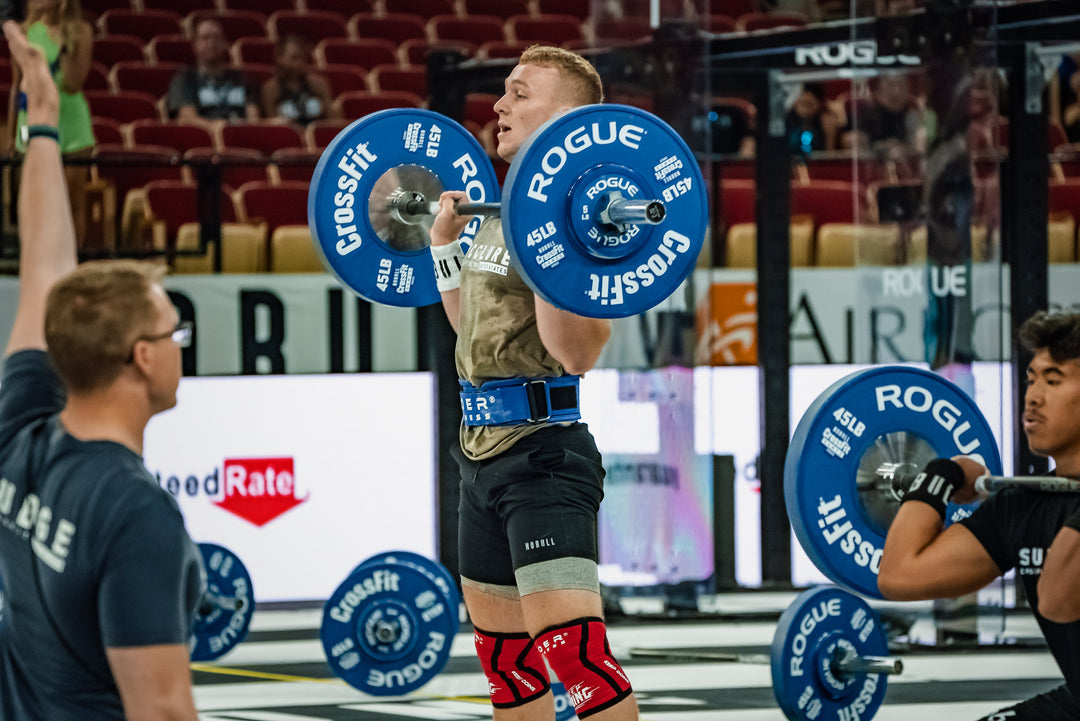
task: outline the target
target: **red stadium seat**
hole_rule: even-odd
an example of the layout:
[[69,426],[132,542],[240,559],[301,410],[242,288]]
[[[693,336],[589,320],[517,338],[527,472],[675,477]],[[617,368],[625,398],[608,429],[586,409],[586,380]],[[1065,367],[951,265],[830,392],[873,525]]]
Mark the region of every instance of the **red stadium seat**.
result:
[[163,121],[155,119],[136,120],[130,124],[129,129],[132,142],[136,145],[153,145],[171,148],[181,155],[192,148],[213,146],[214,142],[212,135],[204,126],[170,121]]
[[647,17],[629,17],[621,19],[603,18],[594,18],[590,21],[593,41],[599,45],[611,44],[616,45],[639,41],[651,37],[653,30]]
[[[179,158],[172,149],[158,146],[140,146],[128,148],[121,145],[97,144],[92,155],[97,162],[92,167],[93,181],[110,183],[115,188],[115,207],[108,210],[116,218],[123,234],[121,245],[132,244],[141,245],[142,239],[129,236],[126,229],[130,230],[131,216],[141,210],[141,187],[151,180],[163,179],[184,181],[183,167],[178,164]],[[131,208],[133,212],[125,217],[125,207]],[[134,196],[128,199],[130,192]]]
[[477,57],[484,59],[507,59],[520,57],[521,53],[533,43],[511,42],[503,40],[501,41],[490,41],[482,44],[478,50]]
[[343,92],[352,91],[362,91],[368,89],[367,73],[364,68],[349,64],[328,64],[313,71],[324,76],[330,85],[332,98]]
[[304,147],[302,128],[292,123],[241,122],[227,124],[221,128],[220,147],[224,149],[245,148],[257,150],[268,157],[277,149],[288,147]]
[[272,154],[271,159],[274,163],[273,170],[277,174],[278,182],[289,181],[295,181],[307,183],[311,182],[314,169],[321,156],[319,152],[310,150],[306,148],[284,148],[277,150]]
[[146,47],[147,64],[170,63],[180,63],[186,65],[193,65],[195,61],[194,51],[191,39],[183,35],[160,35],[154,37]]
[[267,27],[266,15],[262,12],[242,10],[226,10],[224,11],[196,11],[188,15],[185,19],[185,24],[189,30],[189,34],[193,34],[195,26],[203,19],[207,18],[215,20],[222,26],[226,39],[234,42],[238,39],[244,37],[266,37],[268,32]]
[[748,13],[758,12],[760,8],[758,0],[710,0],[709,7],[710,12],[723,14],[735,18]]
[[108,117],[123,123],[127,123],[142,118],[160,118],[156,97],[145,92],[133,91],[122,91],[114,93],[101,90],[92,90],[86,89],[84,94],[90,106],[92,115]]
[[129,0],[83,0],[80,4],[83,11],[88,11],[98,16],[102,14],[107,10],[116,8],[123,9],[131,9],[132,6]]
[[398,63],[405,67],[412,66],[426,66],[428,54],[434,50],[455,50],[467,57],[473,57],[477,55],[479,48],[475,44],[462,41],[444,41],[433,43],[426,39],[411,39],[403,42],[398,49]]
[[381,64],[391,64],[399,61],[397,46],[388,40],[374,38],[360,39],[338,38],[326,38],[315,45],[314,54],[316,65],[320,67],[330,64],[351,65],[365,69]]
[[739,15],[736,19],[736,29],[743,32],[749,32],[765,30],[772,30],[782,28],[798,28],[805,27],[809,22],[807,17],[801,13],[772,11],[773,12],[750,12]]
[[539,14],[554,14],[559,15],[563,14],[572,15],[583,21],[587,18],[590,10],[590,3],[579,0],[536,0],[536,9]]
[[261,63],[245,63],[234,65],[234,68],[240,71],[245,75],[250,86],[256,94],[256,99],[261,86],[277,73],[274,65]]
[[564,43],[583,40],[582,22],[573,15],[543,15],[539,16],[521,15],[515,15],[508,20],[507,33],[508,40],[530,44],[542,42],[560,45]]
[[138,37],[145,43],[149,43],[154,36],[183,34],[180,13],[167,10],[149,10],[142,12],[114,8],[106,11],[98,18],[98,29],[102,35],[125,35]]
[[224,7],[229,10],[251,12],[257,12],[267,15],[280,10],[295,10],[297,7],[295,0],[223,0]]
[[[495,16],[505,20],[515,15],[530,14],[529,3],[525,0],[462,0],[461,5],[466,16],[481,15]],[[580,3],[586,5],[588,3]]]
[[704,29],[711,33],[721,34],[735,32],[737,29],[736,19],[731,16],[722,14],[709,14],[704,21]]
[[497,115],[493,108],[494,104],[499,100],[500,96],[492,93],[468,93],[465,97],[465,119],[476,123],[482,126],[493,120],[497,120]]
[[110,72],[110,83],[115,92],[126,91],[135,91],[147,93],[157,98],[165,95],[168,91],[173,78],[185,65],[178,63],[159,63],[155,65],[147,65],[143,63],[121,62],[113,66]]
[[235,188],[245,183],[255,181],[266,181],[268,177],[267,168],[268,156],[260,151],[248,148],[226,148],[218,150],[212,147],[193,147],[184,152],[183,159],[192,164],[191,169],[197,178],[201,166],[220,166],[223,185]]
[[799,215],[806,215],[813,218],[816,226],[826,223],[857,223],[869,221],[864,194],[859,191],[859,186],[852,182],[823,180],[804,185],[796,184],[791,185],[790,212],[792,216]]
[[123,35],[112,34],[95,37],[92,52],[92,59],[109,67],[120,61],[143,61],[147,59],[144,53],[145,40],[135,35]]
[[[174,180],[154,180],[145,184],[142,189],[145,196],[145,214],[148,220],[161,221],[164,225],[167,248],[175,248],[177,231],[183,224],[199,222],[199,188],[197,184]],[[223,185],[219,204],[222,223],[236,223],[236,215],[229,189]]]
[[484,15],[472,15],[464,19],[454,15],[439,15],[430,18],[427,22],[426,26],[428,38],[433,42],[456,41],[463,41],[479,45],[485,42],[508,39],[504,30],[504,20],[496,16]]
[[1074,177],[1068,177],[1060,180],[1052,178],[1048,185],[1048,209],[1050,213],[1067,213],[1072,215],[1075,220],[1080,221],[1080,178]]
[[812,154],[801,163],[801,167],[810,183],[822,180],[836,180],[859,184],[865,188],[874,183],[880,183],[889,180],[889,166],[883,161],[873,157],[859,157],[842,154],[823,157],[821,154]]
[[305,129],[305,145],[309,150],[318,151],[322,150],[346,127],[353,121],[350,120],[336,119],[321,119],[309,123]]
[[290,35],[295,35],[306,39],[313,45],[328,37],[348,37],[346,17],[342,14],[328,11],[311,11],[303,12],[294,10],[278,10],[269,15],[267,23],[270,38],[275,40]]
[[216,10],[218,7],[216,0],[139,0],[142,10],[163,10],[175,12],[181,15],[185,15],[197,10]]
[[377,15],[373,13],[358,13],[351,16],[348,22],[348,32],[351,37],[361,39],[368,38],[379,39],[389,41],[397,45],[406,40],[413,38],[423,38],[427,37],[424,18],[418,15],[399,13],[395,14]]
[[422,66],[412,66],[408,68],[403,68],[397,65],[381,65],[370,69],[368,73],[368,84],[371,92],[376,93],[387,91],[404,91],[417,94],[422,97],[426,97],[428,92],[427,83],[427,69]]
[[451,14],[456,12],[454,0],[383,0],[383,12],[396,14],[405,13],[429,17],[442,14]]
[[339,114],[348,119],[354,120],[380,110],[394,108],[423,107],[423,101],[421,97],[413,93],[398,91],[388,91],[375,94],[364,92],[348,92],[340,94],[335,100],[335,106],[340,110]]
[[83,90],[91,90],[110,91],[111,87],[108,76],[109,72],[109,68],[101,62],[92,62],[85,81],[83,85]]
[[376,8],[377,0],[304,0],[305,9],[309,10],[332,11],[347,15],[358,12],[376,12]]
[[307,211],[309,183],[300,181],[284,181],[277,185],[273,185],[268,182],[255,181],[241,186],[236,191],[240,221],[250,223],[265,222],[271,235],[276,228],[285,225],[308,225]]
[[275,65],[275,58],[276,42],[266,37],[255,37],[251,36],[239,38],[233,42],[230,51],[231,58],[234,65],[255,64]]
[[720,213],[720,219],[724,228],[729,228],[735,225],[746,223],[756,223],[756,215],[755,207],[756,199],[756,186],[752,180],[731,180],[720,184],[720,191],[719,203],[715,203],[715,212]]
[[95,145],[105,144],[112,145],[123,145],[125,142],[121,124],[115,120],[106,117],[96,116],[92,118],[92,128],[95,140]]

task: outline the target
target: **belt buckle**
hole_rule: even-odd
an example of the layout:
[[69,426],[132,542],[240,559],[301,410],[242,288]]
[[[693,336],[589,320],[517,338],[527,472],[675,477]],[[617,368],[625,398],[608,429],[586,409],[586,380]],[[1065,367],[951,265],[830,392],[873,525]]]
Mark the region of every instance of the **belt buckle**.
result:
[[[543,379],[536,379],[528,381],[525,388],[529,407],[529,422],[541,422],[550,419],[550,408],[547,398],[546,389],[547,381]],[[537,410],[542,408],[542,415]]]

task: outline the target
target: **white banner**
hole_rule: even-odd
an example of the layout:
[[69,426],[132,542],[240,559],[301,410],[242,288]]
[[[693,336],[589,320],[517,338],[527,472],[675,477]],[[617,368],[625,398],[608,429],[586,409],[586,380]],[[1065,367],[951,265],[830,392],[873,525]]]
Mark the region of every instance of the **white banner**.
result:
[[182,379],[176,407],[150,420],[143,454],[148,469],[177,499],[193,539],[221,544],[237,554],[250,571],[256,601],[325,600],[358,564],[377,552],[404,549],[435,559],[438,497],[435,466],[434,381],[429,373],[406,374],[362,374]]

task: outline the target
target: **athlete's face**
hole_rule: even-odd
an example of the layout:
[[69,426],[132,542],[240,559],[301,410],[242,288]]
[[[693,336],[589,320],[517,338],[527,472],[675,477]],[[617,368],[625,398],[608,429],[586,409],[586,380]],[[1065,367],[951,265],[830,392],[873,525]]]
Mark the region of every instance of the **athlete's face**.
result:
[[493,105],[498,117],[497,154],[509,163],[530,135],[544,123],[558,113],[570,108],[564,89],[565,83],[559,70],[553,67],[526,64],[516,66],[506,80],[505,85],[506,93]]
[[1076,359],[1060,362],[1055,361],[1047,350],[1041,349],[1035,355],[1028,368],[1024,409],[1022,420],[1029,446],[1034,452],[1054,458],[1059,468],[1066,464],[1070,467],[1065,470],[1070,474],[1080,471],[1074,467],[1074,462],[1080,460],[1080,360]]

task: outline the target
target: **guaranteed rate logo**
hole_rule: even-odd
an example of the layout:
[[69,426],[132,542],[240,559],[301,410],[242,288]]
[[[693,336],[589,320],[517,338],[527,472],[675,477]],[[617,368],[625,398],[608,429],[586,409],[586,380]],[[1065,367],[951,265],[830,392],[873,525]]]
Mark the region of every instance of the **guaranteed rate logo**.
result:
[[183,478],[176,475],[155,474],[159,485],[174,496],[198,497],[203,494],[216,506],[259,527],[263,526],[309,499],[307,494],[297,497],[293,457],[269,458],[225,459],[222,467],[202,477],[190,474]]

